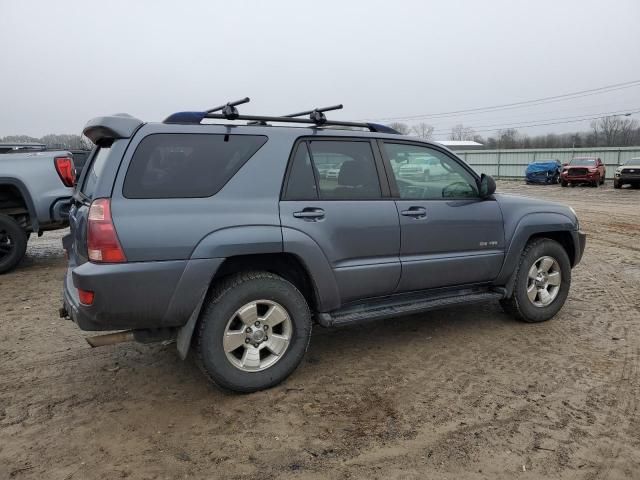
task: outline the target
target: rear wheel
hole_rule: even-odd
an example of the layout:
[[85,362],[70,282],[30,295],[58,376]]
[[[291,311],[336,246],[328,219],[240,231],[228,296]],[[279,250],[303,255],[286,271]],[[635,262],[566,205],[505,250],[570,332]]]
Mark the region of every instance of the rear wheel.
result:
[[14,218],[0,213],[0,274],[5,273],[13,269],[22,259],[26,251],[27,243],[27,235]]
[[301,361],[309,343],[311,331],[311,316],[306,300],[296,287],[281,277],[267,272],[246,272],[225,279],[216,287],[206,308],[200,318],[198,341],[199,358],[203,371],[216,383],[225,388],[240,392],[251,392],[272,387],[282,381],[292,373]]
[[527,322],[541,322],[552,318],[563,306],[569,291],[571,280],[571,267],[569,258],[563,247],[556,241],[549,239],[536,239],[528,244],[522,254],[516,275],[512,297],[500,301],[505,312],[520,320]]

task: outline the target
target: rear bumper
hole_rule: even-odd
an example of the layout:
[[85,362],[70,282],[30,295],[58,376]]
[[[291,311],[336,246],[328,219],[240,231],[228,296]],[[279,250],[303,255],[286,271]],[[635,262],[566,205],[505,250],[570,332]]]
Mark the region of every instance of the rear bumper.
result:
[[[118,264],[95,264],[88,262],[82,265],[68,268],[64,283],[64,307],[71,319],[83,330],[93,331],[171,327],[184,325],[208,289],[212,278],[223,259],[198,259],[157,262],[142,262]],[[94,300],[91,306],[79,303],[78,288],[94,292]]]
[[68,224],[69,220],[69,213],[71,206],[71,198],[62,198],[55,201],[51,206],[51,217],[55,223],[63,223]]

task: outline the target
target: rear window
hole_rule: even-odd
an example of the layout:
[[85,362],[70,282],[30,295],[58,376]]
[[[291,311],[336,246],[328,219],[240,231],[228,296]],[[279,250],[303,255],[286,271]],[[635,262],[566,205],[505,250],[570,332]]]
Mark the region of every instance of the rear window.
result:
[[81,191],[88,199],[93,199],[98,180],[106,164],[106,160],[111,148],[99,147],[94,156],[89,169],[85,177]]
[[168,198],[198,198],[211,196],[218,192],[235,174],[267,141],[267,136],[199,134],[152,134],[143,139],[136,149],[128,169],[124,183],[123,194],[126,198],[137,199]]

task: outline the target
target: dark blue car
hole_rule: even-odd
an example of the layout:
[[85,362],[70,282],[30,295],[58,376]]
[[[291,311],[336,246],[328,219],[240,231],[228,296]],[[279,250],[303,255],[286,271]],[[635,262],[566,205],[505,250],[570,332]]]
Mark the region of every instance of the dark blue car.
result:
[[557,184],[559,181],[560,173],[562,166],[560,161],[556,159],[538,159],[530,163],[527,167],[525,173],[526,183],[553,184]]

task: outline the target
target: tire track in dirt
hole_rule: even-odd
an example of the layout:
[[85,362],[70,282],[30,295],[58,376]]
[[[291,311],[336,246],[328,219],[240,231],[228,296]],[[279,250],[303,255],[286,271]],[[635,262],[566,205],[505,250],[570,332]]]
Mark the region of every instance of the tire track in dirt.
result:
[[602,262],[596,263],[589,262],[585,268],[591,281],[607,294],[605,300],[618,321],[617,327],[622,329],[624,336],[618,338],[623,338],[629,347],[625,348],[625,352],[622,366],[619,371],[619,377],[611,383],[615,384],[614,395],[617,404],[608,410],[605,423],[608,427],[609,437],[612,441],[607,447],[601,448],[601,461],[598,465],[595,472],[587,478],[609,478],[624,444],[617,437],[620,431],[619,427],[637,411],[638,375],[638,364],[640,356],[636,338],[634,326],[638,325],[640,318],[637,305],[629,301],[628,296],[623,293],[620,286],[623,280],[619,278],[617,270],[610,265]]

